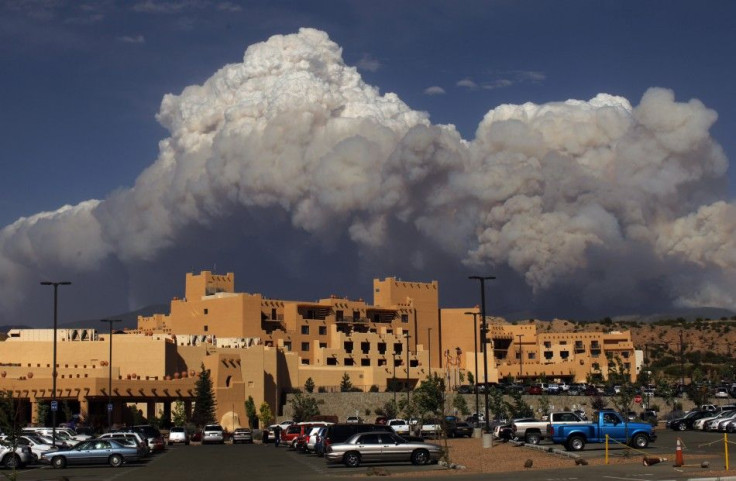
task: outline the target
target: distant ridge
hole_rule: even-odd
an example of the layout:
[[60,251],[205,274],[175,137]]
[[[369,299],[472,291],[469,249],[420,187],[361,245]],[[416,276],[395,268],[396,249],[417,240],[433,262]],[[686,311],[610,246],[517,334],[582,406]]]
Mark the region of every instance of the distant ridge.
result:
[[104,330],[109,329],[109,324],[103,324],[100,319],[119,319],[122,321],[114,324],[114,329],[125,329],[123,328],[133,329],[137,328],[137,320],[138,316],[150,316],[159,313],[168,313],[170,308],[169,304],[156,304],[143,307],[137,310],[125,313],[100,317],[99,319],[93,319],[74,321],[62,324],[59,324],[58,328],[93,328],[99,330]]
[[[693,322],[698,319],[702,319],[719,320],[724,317],[730,319],[736,316],[736,311],[728,309],[715,307],[700,307],[698,308],[674,308],[666,312],[647,314],[638,314],[618,315],[610,316],[613,321],[620,322],[640,322],[647,323],[656,322],[662,320],[674,320],[680,318],[684,319],[689,322]],[[544,321],[551,321],[552,319],[536,316],[531,312],[514,312],[501,316],[509,322],[529,320],[534,319]],[[598,319],[567,319],[560,317],[560,319],[580,321],[583,322],[597,322],[603,320],[604,316]],[[493,316],[496,314],[490,313],[486,314]]]

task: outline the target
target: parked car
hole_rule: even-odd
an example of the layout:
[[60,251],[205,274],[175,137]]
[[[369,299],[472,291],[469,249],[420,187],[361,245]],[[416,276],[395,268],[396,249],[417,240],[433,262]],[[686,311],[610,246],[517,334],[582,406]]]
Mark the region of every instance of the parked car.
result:
[[360,417],[356,416],[348,416],[346,420],[347,423],[361,423],[362,421],[362,419]]
[[113,467],[119,467],[124,463],[138,461],[143,455],[141,448],[125,446],[114,440],[110,439],[94,439],[86,441],[82,441],[72,448],[65,450],[52,451],[42,454],[40,461],[50,465],[55,468],[64,468],[68,465],[87,464],[109,464]]
[[137,425],[126,430],[130,432],[136,432],[142,435],[152,453],[160,452],[165,450],[165,444],[164,439],[160,431],[155,427],[149,424],[147,425]]
[[204,426],[202,437],[202,444],[207,444],[211,443],[224,444],[225,438],[224,434],[224,430],[222,426],[218,424],[209,424]]
[[243,443],[247,443],[251,444],[253,441],[252,430],[248,428],[236,428],[232,434],[232,443],[235,444]]
[[474,393],[474,387],[470,385],[461,385],[457,387],[457,392],[461,394],[469,394]]
[[668,421],[667,422],[666,427],[678,431],[684,431],[688,429],[693,429],[693,424],[698,420],[703,418],[712,416],[712,412],[696,410],[687,413],[682,416],[674,418]]
[[715,391],[714,396],[715,398],[724,399],[729,398],[729,394],[728,390],[724,387],[717,387]]
[[363,424],[348,423],[342,424],[338,423],[329,426],[324,435],[323,443],[325,454],[330,445],[345,442],[355,434],[369,432],[386,432],[396,434],[391,426],[387,425]]
[[420,465],[438,461],[442,454],[441,446],[427,443],[407,441],[393,432],[369,432],[356,434],[342,443],[331,444],[326,448],[325,455],[326,460],[331,463],[342,463],[349,467],[356,467],[365,462],[386,462],[409,461],[416,465]]
[[[42,453],[58,448],[52,446],[49,441],[42,439],[34,434],[20,435],[16,439],[16,446],[20,447],[24,446],[28,447],[31,453],[31,462],[38,462]],[[6,435],[0,436],[0,440],[10,442]]]
[[186,428],[177,426],[170,429],[168,437],[168,445],[172,445],[174,444],[181,443],[186,445],[190,445],[190,438]]
[[526,393],[530,395],[540,395],[544,393],[543,389],[541,385],[532,385],[527,389]]
[[5,441],[0,441],[0,464],[6,468],[10,469],[21,468],[32,462],[33,458],[31,450],[28,446],[17,446],[14,453],[12,445]]
[[451,438],[462,437],[471,437],[473,433],[474,428],[466,422],[458,421],[448,426],[447,431],[447,436]]
[[146,439],[142,434],[134,432],[122,432],[118,431],[114,432],[105,433],[99,436],[98,439],[112,439],[125,444],[123,441],[129,441],[133,443],[133,445],[141,447],[144,451],[144,455],[148,455],[151,451]]

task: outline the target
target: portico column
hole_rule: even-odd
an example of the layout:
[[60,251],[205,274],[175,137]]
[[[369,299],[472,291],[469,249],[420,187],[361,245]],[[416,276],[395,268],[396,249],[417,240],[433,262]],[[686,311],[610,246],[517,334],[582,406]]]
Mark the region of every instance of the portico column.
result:
[[39,402],[38,402],[37,398],[33,397],[30,398],[31,414],[31,424],[35,426],[39,424],[38,410],[38,406]]
[[148,401],[147,404],[146,415],[147,419],[152,420],[150,419],[154,418],[156,414],[155,409],[155,402],[153,401]]

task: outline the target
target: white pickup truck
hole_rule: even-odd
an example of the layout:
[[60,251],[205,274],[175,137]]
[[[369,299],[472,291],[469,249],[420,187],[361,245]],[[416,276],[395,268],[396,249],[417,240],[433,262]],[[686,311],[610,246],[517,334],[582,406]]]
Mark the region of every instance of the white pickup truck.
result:
[[410,428],[409,424],[405,419],[396,419],[391,419],[387,421],[387,425],[391,427],[398,435],[410,435]]
[[565,412],[556,412],[550,413],[548,420],[520,421],[513,423],[511,429],[513,438],[521,440],[529,444],[539,444],[547,435],[547,425],[556,423],[573,424],[582,424],[590,422],[575,412],[563,411]]

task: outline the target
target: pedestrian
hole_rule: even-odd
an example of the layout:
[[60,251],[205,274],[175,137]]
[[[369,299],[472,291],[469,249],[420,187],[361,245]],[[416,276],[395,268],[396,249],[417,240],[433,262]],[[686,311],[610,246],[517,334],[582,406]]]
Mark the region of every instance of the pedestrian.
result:
[[275,447],[278,448],[280,443],[281,435],[281,428],[282,427],[278,426],[274,428],[274,437]]

